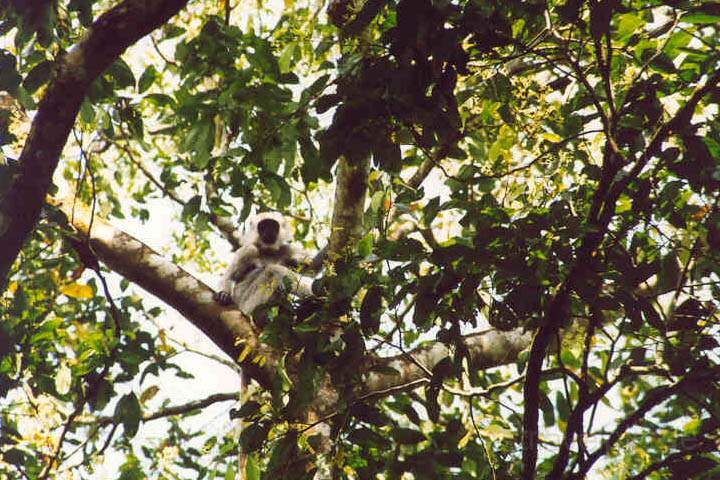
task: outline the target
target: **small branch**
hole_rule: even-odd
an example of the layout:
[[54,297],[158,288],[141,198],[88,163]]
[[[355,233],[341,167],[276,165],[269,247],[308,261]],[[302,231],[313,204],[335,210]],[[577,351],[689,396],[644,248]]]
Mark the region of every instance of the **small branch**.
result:
[[151,42],[154,48],[154,49],[160,58],[167,64],[171,65],[178,68],[178,64],[172,60],[168,59],[163,53],[159,47],[159,46],[156,39],[155,39],[153,35],[150,35]]
[[136,158],[128,146],[114,142],[116,146],[126,154],[128,160],[140,170],[150,182],[154,185],[167,197],[179,205],[183,206],[187,203],[177,196],[174,192],[170,190],[161,182],[143,165],[143,163]]
[[669,121],[660,126],[655,132],[651,140],[631,171],[613,185],[605,202],[600,220],[604,225],[609,223],[614,213],[618,199],[630,183],[640,174],[651,158],[659,152],[660,148],[673,132],[689,125],[693,114],[703,97],[713,91],[720,82],[720,69],[707,79],[709,80],[702,86],[697,88],[686,102]]
[[[525,413],[523,422],[524,426],[523,449],[524,478],[531,480],[535,478],[535,467],[537,459],[537,448],[540,372],[547,348],[552,337],[564,322],[567,312],[569,296],[577,279],[582,277],[581,268],[589,262],[592,255],[602,242],[615,212],[617,201],[630,182],[638,176],[649,160],[659,149],[661,145],[674,130],[688,124],[700,100],[720,82],[720,71],[718,71],[701,87],[697,89],[686,103],[671,120],[659,127],[648,146],[629,173],[619,181],[612,183],[615,175],[610,176],[604,171],[606,182],[602,181],[595,195],[588,221],[592,228],[583,238],[574,263],[564,284],[559,287],[558,292],[551,301],[542,324],[534,338],[528,360],[527,377],[524,392]],[[604,167],[611,171],[618,167],[611,163],[605,162]],[[611,147],[606,144],[606,152],[611,152]]]
[[557,455],[551,472],[548,478],[560,478],[568,463],[571,444],[575,435],[582,436],[584,431],[583,426],[584,413],[591,407],[593,407],[605,397],[611,389],[621,381],[637,375],[651,372],[641,369],[636,370],[624,369],[617,377],[601,386],[593,392],[581,393],[580,400],[575,407],[568,418],[567,425],[563,439],[559,446]]
[[[187,202],[181,198],[156,178],[152,172],[148,170],[142,162],[136,158],[128,145],[123,145],[117,142],[113,142],[115,146],[125,153],[129,161],[139,169],[147,178],[150,182],[154,185],[168,198],[183,208]],[[231,245],[235,249],[240,248],[240,243],[237,226],[231,220],[226,217],[221,217],[210,210],[209,213],[210,222],[215,226]],[[206,195],[209,199],[208,188],[211,188],[208,180],[206,178]]]
[[225,25],[229,25],[230,23],[230,17],[232,9],[231,5],[230,4],[230,0],[223,0],[224,18]]
[[428,176],[436,162],[440,160],[436,158],[426,157],[408,181],[407,185],[414,189],[419,188],[424,181]]
[[[219,393],[211,395],[205,398],[178,405],[163,408],[152,413],[143,414],[142,421],[147,422],[171,416],[186,414],[195,410],[201,409],[217,403],[229,401],[237,401],[240,397],[241,392],[237,392]],[[93,423],[100,425],[120,424],[120,419],[113,416],[106,416],[104,417],[98,417]]]
[[651,474],[662,469],[672,466],[675,463],[681,461],[687,461],[686,456],[701,453],[715,451],[718,447],[712,439],[698,439],[698,446],[694,448],[684,450],[670,454],[662,460],[650,465],[628,480],[642,480],[646,478]]
[[[234,251],[241,247],[241,241],[238,227],[229,217],[217,215],[213,211],[208,204],[211,223],[212,222],[233,247]],[[211,199],[218,197],[217,191],[210,175],[206,175],[205,180],[205,194],[209,205]]]
[[184,349],[179,353],[186,352],[195,354],[217,362],[235,371],[236,373],[241,374],[242,370],[236,363],[228,360],[218,355],[198,350],[191,347],[184,342],[179,342],[176,340],[172,339],[172,341],[182,347]]
[[475,176],[472,180],[475,181],[489,179],[497,179],[512,175],[521,171],[528,169],[548,155],[556,152],[565,144],[571,141],[593,133],[600,133],[604,131],[596,129],[594,130],[587,130],[564,138],[539,154],[526,164],[515,167],[501,173]]
[[700,384],[711,381],[715,381],[720,373],[720,367],[692,372],[682,379],[669,386],[657,388],[648,392],[643,400],[632,414],[624,418],[600,447],[589,455],[586,461],[581,463],[579,472],[567,477],[574,480],[579,480],[585,478],[587,473],[598,459],[607,453],[619,440],[626,431],[643,420],[649,411],[676,394],[681,394],[691,384]]
[[83,410],[85,403],[85,398],[81,398],[76,407],[68,417],[65,423],[52,455],[45,466],[39,478],[43,480],[47,479],[55,464],[58,463],[60,454],[66,437],[76,418]]
[[[525,379],[525,375],[521,375],[503,382],[496,383],[485,388],[476,388],[469,390],[465,390],[455,389],[451,387],[443,387],[449,392],[455,395],[462,396],[468,396],[472,397],[477,396],[481,396],[488,397],[497,391],[504,390],[523,381]],[[567,370],[559,368],[555,368],[553,369],[549,369],[542,372],[542,376],[552,376],[561,373],[567,373]]]

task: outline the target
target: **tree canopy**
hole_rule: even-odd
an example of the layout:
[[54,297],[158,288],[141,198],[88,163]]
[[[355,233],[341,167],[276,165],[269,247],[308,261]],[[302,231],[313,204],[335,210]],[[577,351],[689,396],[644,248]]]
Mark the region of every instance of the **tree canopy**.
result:
[[[0,0],[0,478],[92,478],[102,466],[125,478],[355,479],[716,478],[720,475],[720,121],[720,3],[708,1],[570,0],[335,0],[235,1],[139,0]],[[212,293],[249,214],[269,210],[284,213],[295,226],[295,243],[322,253],[311,302],[282,297],[262,307],[265,324],[213,301]],[[200,398],[193,389],[214,375],[241,375],[252,383],[240,391],[216,391]],[[220,403],[227,428],[207,428],[195,421]],[[170,322],[202,331],[198,345],[175,339]],[[145,433],[155,422],[165,422],[161,439]],[[187,353],[203,359],[201,368],[177,360]]]

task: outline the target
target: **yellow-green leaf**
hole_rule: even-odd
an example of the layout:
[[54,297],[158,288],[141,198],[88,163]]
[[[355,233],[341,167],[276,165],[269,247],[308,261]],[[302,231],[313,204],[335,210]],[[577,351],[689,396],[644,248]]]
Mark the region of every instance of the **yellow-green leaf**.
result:
[[74,283],[60,287],[62,288],[59,290],[64,294],[69,297],[80,299],[88,299],[93,297],[93,291],[91,287],[87,285],[83,285],[78,283]]
[[140,397],[140,403],[144,403],[152,399],[159,391],[159,387],[155,385],[152,385],[143,391]]
[[55,386],[56,390],[60,395],[64,395],[68,393],[70,389],[72,378],[72,373],[69,367],[66,362],[62,362],[55,377]]
[[511,439],[515,437],[512,431],[496,424],[492,424],[487,427],[481,430],[480,429],[480,433],[491,440]]

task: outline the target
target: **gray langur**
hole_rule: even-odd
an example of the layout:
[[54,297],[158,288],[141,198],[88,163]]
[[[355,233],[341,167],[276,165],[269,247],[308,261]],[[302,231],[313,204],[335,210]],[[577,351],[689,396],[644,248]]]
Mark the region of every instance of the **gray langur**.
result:
[[270,301],[274,294],[288,287],[288,292],[303,297],[312,296],[312,280],[296,272],[300,266],[312,264],[312,258],[304,251],[293,247],[289,242],[292,235],[292,229],[287,219],[277,212],[259,214],[252,218],[240,248],[235,253],[233,259],[221,282],[220,289],[214,297],[217,302],[223,305],[234,303],[245,314],[252,314],[256,308]]

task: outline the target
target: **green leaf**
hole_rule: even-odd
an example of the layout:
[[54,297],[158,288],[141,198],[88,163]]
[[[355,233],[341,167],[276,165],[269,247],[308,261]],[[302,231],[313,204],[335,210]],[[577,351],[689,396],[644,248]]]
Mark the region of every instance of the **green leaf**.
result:
[[241,433],[239,441],[241,446],[245,452],[252,452],[260,449],[265,441],[272,425],[267,422],[259,422],[248,425]]
[[427,439],[424,434],[418,431],[412,429],[406,428],[396,427],[391,431],[391,435],[398,444],[406,444],[404,445],[417,444]]
[[369,233],[363,237],[358,243],[357,249],[358,255],[362,258],[369,256],[372,252],[374,240],[373,233]]
[[720,15],[714,15],[702,13],[691,13],[684,15],[681,19],[681,21],[693,24],[709,24],[720,23]]
[[676,253],[673,251],[661,258],[660,269],[657,287],[658,291],[665,292],[672,290],[677,286],[677,283],[680,276],[680,265]]
[[333,107],[337,105],[341,100],[342,96],[338,94],[327,94],[319,97],[315,103],[315,107],[318,114],[324,113]]
[[166,106],[173,106],[175,103],[174,99],[170,96],[165,94],[156,93],[152,93],[145,96],[144,98],[149,102],[159,108]]
[[182,213],[182,218],[192,218],[196,217],[200,209],[202,198],[200,195],[195,195],[184,205]]
[[383,296],[383,288],[377,285],[374,285],[368,289],[363,300],[360,311],[360,317],[361,327],[364,333],[369,334],[373,334],[378,332],[380,325],[380,321]]
[[97,411],[101,411],[109,402],[115,392],[112,384],[104,379],[100,379],[94,384],[94,389],[89,392],[88,402],[92,410]]
[[654,69],[663,73],[673,73],[677,70],[671,58],[665,53],[660,53],[662,54],[658,55],[651,61],[650,66]]
[[292,42],[284,47],[278,60],[279,67],[281,73],[286,73],[291,71],[292,64],[295,53],[297,46],[297,42]]
[[552,426],[556,423],[554,408],[551,402],[546,393],[540,391],[540,408],[542,412],[544,425],[548,427]]
[[86,100],[84,100],[81,105],[79,115],[82,122],[87,125],[91,125],[95,119],[95,112],[91,103]]
[[140,404],[134,393],[130,393],[123,396],[119,401],[115,409],[115,417],[121,420],[123,426],[125,431],[125,435],[129,438],[133,438],[137,433],[142,415],[142,412]]
[[26,453],[21,450],[17,448],[12,448],[2,453],[2,457],[3,461],[11,465],[23,465],[27,463],[28,457]]
[[387,448],[390,446],[390,442],[385,438],[374,431],[366,427],[361,427],[352,431],[348,436],[348,441],[355,444],[368,447]]
[[156,69],[152,64],[145,69],[138,82],[138,92],[142,93],[148,90],[158,77],[158,73]]
[[665,46],[664,51],[670,58],[674,58],[679,54],[681,49],[687,46],[693,38],[692,35],[685,31],[678,31],[673,33]]
[[641,28],[642,28],[645,22],[638,16],[634,13],[627,13],[619,16],[618,21],[617,33],[620,41],[625,41],[634,34]]
[[423,222],[426,226],[430,226],[432,222],[440,211],[440,197],[434,197],[427,203],[423,209]]
[[502,440],[509,440],[515,438],[513,431],[503,427],[495,423],[494,423],[485,428],[481,430],[481,434],[486,437],[493,441]]
[[71,0],[68,5],[68,9],[71,11],[77,11],[81,24],[86,27],[90,26],[92,22],[92,0]]
[[441,383],[445,379],[451,376],[455,369],[452,360],[451,356],[446,356],[435,365],[432,369],[432,383]]
[[119,89],[135,86],[135,78],[132,71],[125,61],[118,59],[105,71],[105,75],[109,76],[115,84],[115,87]]
[[43,61],[34,67],[27,75],[23,82],[23,86],[29,93],[33,93],[40,87],[47,82],[48,82],[53,72],[54,66],[54,62],[48,61]]
[[[225,480],[235,480],[237,476],[237,474],[233,465],[230,465],[227,470],[224,477]],[[245,478],[248,478],[247,473],[246,474]]]
[[355,417],[364,422],[380,427],[390,424],[390,418],[376,407],[363,403],[358,403],[360,404],[353,405],[350,410],[350,414]]
[[303,181],[307,184],[314,182],[321,178],[327,181],[331,178],[330,170],[326,164],[321,159],[317,148],[308,134],[299,137],[298,141],[300,145],[300,150],[303,161],[301,168],[301,174]]
[[247,462],[245,470],[246,478],[248,480],[260,480],[261,471],[257,460],[255,455],[248,455]]
[[302,97],[306,99],[315,97],[324,90],[331,76],[326,74],[327,75],[323,75],[317,79],[302,93]]
[[570,415],[571,410],[567,399],[561,391],[557,391],[555,399],[558,412],[558,418],[564,421],[567,421]]
[[22,78],[16,70],[16,63],[15,56],[5,50],[0,50],[0,91],[6,91],[11,94],[15,94],[22,80]]
[[213,125],[210,121],[203,119],[203,120],[193,124],[188,133],[184,138],[181,146],[183,151],[201,153],[203,154],[203,159],[195,159],[194,164],[200,169],[204,168],[203,162],[205,165],[209,159],[209,153],[212,148],[214,140],[214,130]]
[[261,407],[261,404],[255,401],[247,401],[237,410],[233,412],[231,418],[244,418],[252,416],[259,412]]

